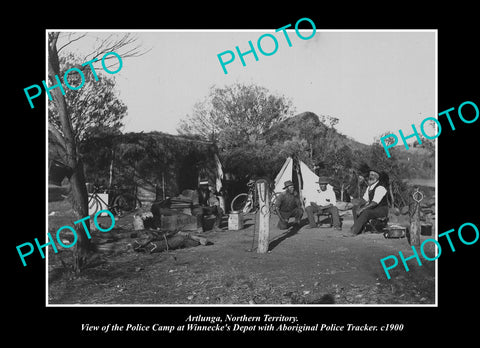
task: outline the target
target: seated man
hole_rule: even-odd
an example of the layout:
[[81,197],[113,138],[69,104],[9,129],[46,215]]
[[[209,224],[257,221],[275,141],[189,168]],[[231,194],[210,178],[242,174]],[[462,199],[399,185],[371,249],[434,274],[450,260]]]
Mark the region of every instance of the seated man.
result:
[[317,227],[315,220],[314,214],[323,213],[330,213],[332,217],[334,229],[341,230],[341,224],[338,209],[336,206],[336,198],[335,193],[332,186],[328,184],[328,180],[324,177],[320,177],[318,183],[320,189],[313,192],[308,192],[306,196],[306,210],[309,222],[309,226],[306,228],[313,228]]
[[351,230],[354,236],[361,233],[366,223],[371,219],[376,218],[387,217],[388,213],[387,190],[384,184],[379,181],[380,173],[374,170],[370,170],[368,180],[368,186],[360,203],[355,205],[352,209],[354,224]]
[[162,219],[162,215],[174,215],[176,212],[171,209],[170,208],[170,201],[169,199],[153,203],[151,207],[151,211],[153,215],[153,226],[150,227],[156,228],[160,228],[161,226]]
[[294,190],[294,186],[292,181],[289,180],[284,183],[284,192],[279,195],[275,202],[275,209],[279,217],[278,228],[283,229],[288,229],[288,219],[291,217],[295,217],[295,223],[299,225],[300,220],[303,215],[303,208],[298,195]]
[[204,216],[209,215],[215,215],[216,217],[213,227],[214,231],[219,231],[221,230],[219,226],[223,215],[223,211],[221,207],[218,199],[215,195],[215,190],[213,186],[208,186],[208,182],[202,180],[197,191],[197,195],[194,195],[193,200],[192,215],[197,216],[197,232],[205,232],[204,220]]

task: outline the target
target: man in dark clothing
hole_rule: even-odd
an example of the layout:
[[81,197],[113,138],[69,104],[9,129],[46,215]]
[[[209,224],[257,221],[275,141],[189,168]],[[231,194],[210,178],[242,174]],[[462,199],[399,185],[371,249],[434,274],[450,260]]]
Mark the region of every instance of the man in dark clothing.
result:
[[192,215],[197,217],[197,232],[205,232],[204,220],[204,216],[211,215],[215,215],[215,221],[213,227],[214,231],[219,231],[221,230],[219,226],[223,215],[223,210],[220,206],[220,202],[214,193],[215,189],[208,186],[208,182],[200,182],[200,185],[197,191],[197,195],[193,200]]
[[295,192],[293,182],[291,181],[286,181],[283,188],[285,191],[279,195],[275,202],[275,207],[277,214],[279,217],[278,227],[281,229],[288,229],[288,219],[291,217],[295,217],[295,223],[299,225],[300,220],[303,215],[303,208],[297,193]]
[[387,190],[384,184],[379,181],[380,175],[377,171],[370,170],[368,180],[368,186],[366,190],[361,203],[353,206],[352,210],[354,221],[351,231],[354,235],[360,234],[365,224],[371,219],[383,217],[387,217],[388,213]]
[[177,213],[171,209],[169,208],[170,204],[169,200],[163,200],[165,201],[157,202],[153,203],[151,207],[151,211],[153,215],[153,228],[160,228],[161,226],[162,219],[162,215],[173,215]]

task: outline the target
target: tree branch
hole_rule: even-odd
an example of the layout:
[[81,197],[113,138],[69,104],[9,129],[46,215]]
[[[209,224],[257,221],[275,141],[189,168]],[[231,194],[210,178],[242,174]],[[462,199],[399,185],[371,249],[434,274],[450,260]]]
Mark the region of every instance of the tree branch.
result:
[[131,35],[131,33],[127,33],[118,40],[114,40],[114,35],[110,35],[106,38],[100,41],[100,42],[94,50],[94,51],[90,53],[85,56],[85,60],[89,61],[99,57],[109,52],[115,52],[119,54],[122,58],[133,57],[137,57],[145,54],[150,51],[150,49],[144,52],[140,52],[140,45],[135,46],[122,53],[118,52],[120,48],[123,48],[133,44],[137,41],[137,38]]
[[[62,49],[66,47],[72,43],[79,40],[87,35],[86,33],[82,35],[77,38],[73,39],[69,41],[59,48],[58,48],[57,52],[59,53]],[[68,36],[70,38],[72,34],[73,33],[69,33]]]

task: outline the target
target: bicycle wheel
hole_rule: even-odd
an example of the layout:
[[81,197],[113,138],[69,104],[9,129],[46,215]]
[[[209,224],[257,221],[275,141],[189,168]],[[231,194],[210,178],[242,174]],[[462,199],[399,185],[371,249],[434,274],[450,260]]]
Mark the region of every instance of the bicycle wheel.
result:
[[243,213],[247,213],[251,210],[252,206],[251,201],[247,193],[241,193],[234,198],[231,203],[231,211],[242,211]]
[[126,194],[122,194],[117,196],[116,196],[113,202],[112,206],[114,214],[119,215],[117,216],[122,217],[125,213],[130,212],[140,207],[141,207],[141,203],[138,199],[138,198],[132,195]]
[[95,195],[89,194],[88,197],[88,209],[89,215],[93,215],[97,213],[100,210],[101,204],[98,200]]
[[132,211],[141,207],[142,207],[141,201],[134,195],[127,194],[123,194],[124,198],[127,200],[129,208],[129,211]]

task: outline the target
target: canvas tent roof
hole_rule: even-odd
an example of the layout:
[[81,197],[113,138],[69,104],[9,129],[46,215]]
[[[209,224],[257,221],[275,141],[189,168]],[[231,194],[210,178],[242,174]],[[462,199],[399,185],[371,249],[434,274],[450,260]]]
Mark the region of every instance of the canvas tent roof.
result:
[[[279,193],[283,192],[284,182],[288,180],[293,181],[295,188],[299,193],[301,202],[305,205],[308,201],[308,194],[319,189],[318,182],[319,178],[303,161],[289,157],[285,162],[275,179],[275,185],[274,192]],[[337,199],[336,202],[336,206],[339,210],[344,211],[351,209],[351,203],[341,201]],[[327,184],[327,187],[333,188],[332,184]],[[304,202],[306,198],[307,202]]]
[[275,185],[274,192],[279,193],[283,192],[284,182],[288,180],[293,181],[295,186],[299,193],[301,201],[303,202],[303,197],[305,197],[306,193],[318,189],[318,181],[319,177],[301,160],[295,160],[291,157],[288,157],[276,177],[274,183]]
[[290,156],[284,163],[282,167],[276,177],[274,182],[275,184],[274,192],[278,193],[283,192],[283,188],[284,182],[288,180],[292,180],[293,170],[293,160]]

